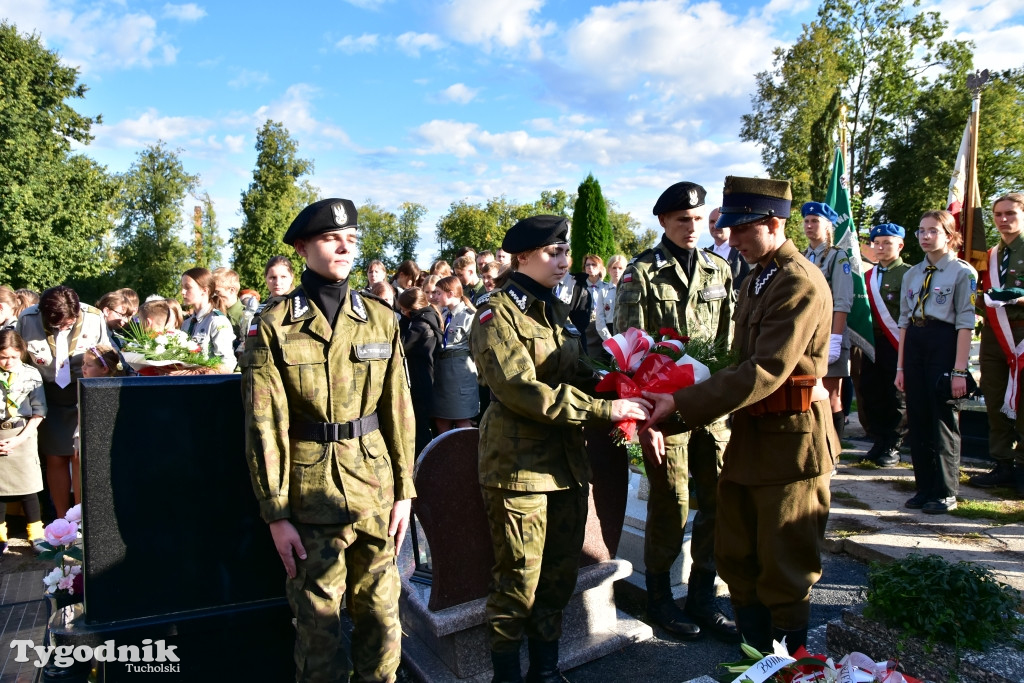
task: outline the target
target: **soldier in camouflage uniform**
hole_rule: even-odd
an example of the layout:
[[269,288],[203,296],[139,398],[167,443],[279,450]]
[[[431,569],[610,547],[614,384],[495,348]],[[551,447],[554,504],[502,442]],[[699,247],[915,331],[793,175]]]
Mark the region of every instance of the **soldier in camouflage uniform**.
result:
[[573,594],[584,536],[591,471],[584,445],[582,424],[589,419],[617,420],[646,418],[645,401],[595,399],[574,385],[593,385],[593,374],[580,364],[579,332],[568,320],[569,307],[555,297],[552,290],[568,269],[567,220],[554,216],[537,216],[520,221],[506,234],[501,248],[513,255],[512,273],[503,287],[481,297],[470,335],[471,350],[481,376],[493,394],[480,425],[479,477],[489,522],[496,561],[486,611],[495,682],[522,681],[518,655],[524,633],[528,639],[530,666],[527,681],[564,682],[558,668],[558,640],[561,634],[562,611]]
[[400,661],[401,630],[398,617],[400,583],[395,559],[409,520],[411,498],[415,495],[412,478],[414,421],[399,332],[393,311],[371,296],[349,289],[347,279],[355,253],[357,214],[352,201],[329,198],[310,205],[299,214],[284,237],[307,262],[300,286],[286,296],[272,298],[250,325],[242,361],[248,461],[255,493],[288,576],[286,592],[296,618],[295,673],[299,681],[349,681],[350,661],[345,650],[340,618],[342,598],[348,590],[347,606],[353,622],[351,662],[352,681],[394,681]]
[[[686,432],[679,426],[665,425],[668,436],[650,429],[642,435],[650,486],[644,555],[648,601],[647,618],[680,639],[699,638],[702,627],[723,640],[738,642],[736,627],[715,605],[714,529],[717,504],[716,489],[729,432],[725,418],[711,424]],[[619,333],[634,326],[656,337],[662,327],[675,328],[680,334],[716,340],[723,350],[729,348],[733,292],[731,267],[724,258],[695,247],[706,217],[705,189],[693,183],[682,182],[669,187],[660,197],[653,210],[666,232],[659,245],[638,255],[627,268],[619,283],[616,304],[615,328]],[[688,473],[693,475],[699,510],[694,521],[691,545],[692,564],[685,613],[676,606],[671,591],[670,570],[682,548],[689,504]]]

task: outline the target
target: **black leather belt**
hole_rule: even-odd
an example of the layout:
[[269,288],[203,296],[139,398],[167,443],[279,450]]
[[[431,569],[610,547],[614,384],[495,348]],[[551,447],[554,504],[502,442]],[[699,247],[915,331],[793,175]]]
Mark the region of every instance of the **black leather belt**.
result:
[[440,353],[440,358],[450,358],[467,357],[471,355],[470,351],[466,349],[443,349]]
[[24,426],[27,422],[21,418],[11,418],[0,422],[0,430],[9,430]]
[[379,429],[378,415],[374,413],[346,423],[292,423],[289,428],[289,436],[294,439],[324,443],[346,440],[359,437]]

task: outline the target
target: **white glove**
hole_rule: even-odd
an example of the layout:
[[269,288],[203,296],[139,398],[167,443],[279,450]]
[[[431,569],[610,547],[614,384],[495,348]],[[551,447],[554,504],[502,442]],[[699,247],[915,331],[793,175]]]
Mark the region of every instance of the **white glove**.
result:
[[843,334],[830,334],[830,341],[828,363],[831,364],[837,361],[841,354],[843,338]]

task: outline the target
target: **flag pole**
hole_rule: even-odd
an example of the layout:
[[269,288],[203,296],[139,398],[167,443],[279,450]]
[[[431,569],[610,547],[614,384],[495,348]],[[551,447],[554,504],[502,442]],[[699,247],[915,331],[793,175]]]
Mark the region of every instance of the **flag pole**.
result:
[[[973,208],[979,206],[981,200],[977,178],[978,141],[979,135],[981,91],[990,78],[988,70],[974,72],[967,75],[967,86],[972,94],[968,148],[967,176],[965,180],[963,210],[964,253],[967,260],[973,264],[986,262],[986,255],[983,225],[976,225],[977,213]],[[976,242],[975,232],[977,228],[981,237],[980,250]]]

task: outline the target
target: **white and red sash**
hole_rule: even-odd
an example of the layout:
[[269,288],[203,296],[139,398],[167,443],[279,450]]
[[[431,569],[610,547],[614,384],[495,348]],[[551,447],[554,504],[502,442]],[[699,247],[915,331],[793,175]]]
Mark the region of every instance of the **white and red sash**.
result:
[[865,276],[868,282],[868,296],[873,318],[881,323],[882,330],[894,349],[898,349],[898,326],[889,311],[882,298],[875,272],[874,266]]
[[[1013,347],[1013,337],[1005,307],[986,306],[988,322],[1006,357],[1010,371],[1001,412],[1012,419],[1016,419],[1020,387],[1021,372],[1024,367],[1024,340]],[[998,245],[989,250],[989,269],[984,275],[988,279],[987,288],[1002,289],[1003,283],[999,280]]]

